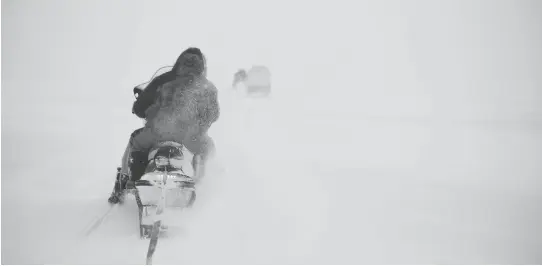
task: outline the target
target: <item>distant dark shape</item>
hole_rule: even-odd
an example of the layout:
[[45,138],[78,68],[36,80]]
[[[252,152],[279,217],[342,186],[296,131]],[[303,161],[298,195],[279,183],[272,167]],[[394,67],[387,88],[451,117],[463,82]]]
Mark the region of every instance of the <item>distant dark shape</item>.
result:
[[243,69],[239,69],[234,75],[234,80],[232,86],[235,88],[241,82],[245,81],[247,77],[247,74],[245,70]]
[[267,67],[263,66],[253,66],[247,71],[241,69],[234,74],[233,87],[235,90],[242,84],[246,91],[247,96],[252,97],[264,97],[268,96],[271,92],[271,75],[270,71]]

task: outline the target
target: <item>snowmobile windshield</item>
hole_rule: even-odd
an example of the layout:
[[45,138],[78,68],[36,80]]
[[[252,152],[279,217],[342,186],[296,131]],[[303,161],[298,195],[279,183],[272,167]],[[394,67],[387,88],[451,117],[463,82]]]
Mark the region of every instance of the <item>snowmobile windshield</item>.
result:
[[142,89],[143,91],[149,83],[157,77],[169,71],[174,67],[172,66],[166,66],[159,68],[150,79],[146,82],[140,84],[135,87]]
[[150,80],[149,80],[134,87],[133,94],[134,92],[134,97],[137,99],[139,95],[155,78],[169,71],[174,67],[172,66],[165,66],[160,68],[153,74],[153,75]]

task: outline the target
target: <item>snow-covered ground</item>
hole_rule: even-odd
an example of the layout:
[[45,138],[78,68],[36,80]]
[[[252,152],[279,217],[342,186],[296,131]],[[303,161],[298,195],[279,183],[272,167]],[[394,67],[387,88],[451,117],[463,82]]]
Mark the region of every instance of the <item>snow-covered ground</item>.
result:
[[[154,262],[158,264],[285,263],[367,263],[405,264],[478,263],[539,263],[541,242],[538,232],[540,223],[540,159],[542,148],[541,129],[525,126],[455,125],[449,128],[417,123],[375,120],[358,121],[358,128],[337,119],[304,121],[302,128],[280,111],[274,99],[260,104],[236,102],[236,109],[224,104],[224,116],[213,132],[220,152],[219,163],[226,170],[209,177],[201,187],[197,204],[187,214],[180,233],[160,241]],[[33,167],[20,166],[17,171],[4,164],[2,188],[2,247],[3,263],[46,264],[138,264],[143,262],[148,242],[137,238],[137,215],[135,203],[129,202],[115,212],[89,237],[84,236],[85,230],[96,217],[107,209],[107,200],[115,167],[105,159],[115,160],[119,153],[103,151],[83,161],[85,150],[82,144],[67,149],[61,154],[30,163]],[[326,141],[324,135],[312,134],[317,128],[330,128],[348,134]],[[67,134],[64,140],[77,140]],[[246,108],[252,108],[250,115],[244,112]],[[99,167],[102,162],[112,167]]]
[[[193,209],[185,213],[178,231],[159,241],[154,264],[541,264],[542,118],[539,70],[541,37],[540,24],[532,23],[540,13],[538,1],[516,1],[524,6],[494,1],[490,13],[479,1],[468,8],[452,1],[437,7],[431,2],[416,2],[418,6],[396,5],[413,17],[409,30],[400,31],[390,15],[400,11],[384,4],[366,1],[362,18],[365,40],[351,45],[359,50],[340,49],[322,54],[312,52],[325,49],[325,44],[286,54],[270,49],[278,59],[272,62],[274,92],[270,99],[247,99],[234,93],[227,86],[237,66],[224,63],[229,56],[218,48],[208,49],[209,73],[219,88],[222,116],[210,131],[217,144],[218,155],[205,182],[198,189],[198,199]],[[145,51],[156,49],[153,42],[132,43],[140,35],[114,42],[105,40],[115,38],[117,31],[136,32],[131,26],[141,10],[147,11],[139,30],[148,36],[168,38],[168,30],[151,31],[158,25],[172,25],[167,17],[152,25],[153,12],[171,12],[166,0],[156,6],[101,3],[110,11],[100,10],[98,2],[61,2],[65,8],[31,1],[4,1],[2,7],[2,264],[144,264],[148,242],[138,239],[136,204],[130,201],[115,211],[93,234],[85,237],[85,230],[107,208],[114,175],[130,133],[142,124],[128,112],[132,102],[130,87],[145,79],[187,45],[181,40],[152,55]],[[470,34],[463,27],[482,27],[508,29],[507,36]],[[252,57],[265,62],[265,49],[260,46],[241,59],[250,62]],[[473,24],[481,10],[487,11],[486,24]],[[114,8],[122,8],[133,17],[120,20]],[[397,43],[401,34],[416,39],[410,43]],[[513,57],[503,53],[512,47],[519,47]],[[330,61],[334,52],[344,61]],[[349,23],[353,16],[342,16],[343,23]],[[435,13],[419,11],[422,4]],[[475,28],[472,33],[489,32],[484,28]],[[455,37],[456,51],[448,42]],[[448,16],[433,15],[445,9]],[[307,30],[307,39],[318,37]],[[461,23],[452,19],[461,14]],[[406,63],[416,59],[415,67]],[[428,18],[434,23],[421,23]]]

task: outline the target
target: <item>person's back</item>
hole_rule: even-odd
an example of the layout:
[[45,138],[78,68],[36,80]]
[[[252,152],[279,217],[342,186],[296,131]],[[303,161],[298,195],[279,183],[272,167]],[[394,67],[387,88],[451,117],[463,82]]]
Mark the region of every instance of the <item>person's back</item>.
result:
[[162,141],[175,141],[183,144],[194,154],[205,153],[204,141],[209,128],[219,117],[219,107],[217,97],[217,89],[205,76],[205,60],[199,49],[193,48],[187,50],[177,59],[175,70],[175,79],[159,87],[154,102],[147,110],[145,115],[147,120],[145,129],[148,133],[134,139],[134,149],[143,150],[151,148]]
[[206,135],[210,125],[218,119],[219,115],[219,109],[217,99],[217,90],[215,86],[204,77],[200,76],[187,75],[177,77],[174,81],[167,83],[158,90],[158,98],[155,103],[149,109],[147,113],[147,125],[154,133],[158,135],[158,141],[164,141],[173,140],[187,145],[188,149],[197,154],[199,149],[194,150],[189,147],[191,140],[199,138]]

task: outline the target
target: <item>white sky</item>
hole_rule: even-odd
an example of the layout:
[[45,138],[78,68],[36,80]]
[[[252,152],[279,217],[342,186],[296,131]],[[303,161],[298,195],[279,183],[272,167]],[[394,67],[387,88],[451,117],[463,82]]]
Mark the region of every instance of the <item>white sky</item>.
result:
[[[2,2],[3,58],[3,93],[6,115],[15,115],[19,101],[16,95],[21,89],[29,92],[36,97],[24,97],[26,102],[56,105],[60,95],[73,101],[92,100],[109,104],[121,102],[129,108],[129,88],[149,77],[160,66],[170,64],[182,50],[191,45],[200,46],[208,57],[211,77],[219,84],[228,84],[235,69],[256,64],[266,64],[272,68],[277,86],[301,99],[306,99],[321,108],[320,98],[307,97],[344,91],[349,96],[342,105],[356,105],[357,111],[374,114],[429,115],[492,118],[540,117],[539,103],[541,98],[538,73],[542,73],[542,28],[539,17],[541,7],[538,1],[439,1],[361,1],[306,2],[298,1],[280,4],[275,1],[117,1],[20,0]],[[107,90],[111,94],[108,100],[98,93]],[[62,86],[64,82],[75,86]]]

